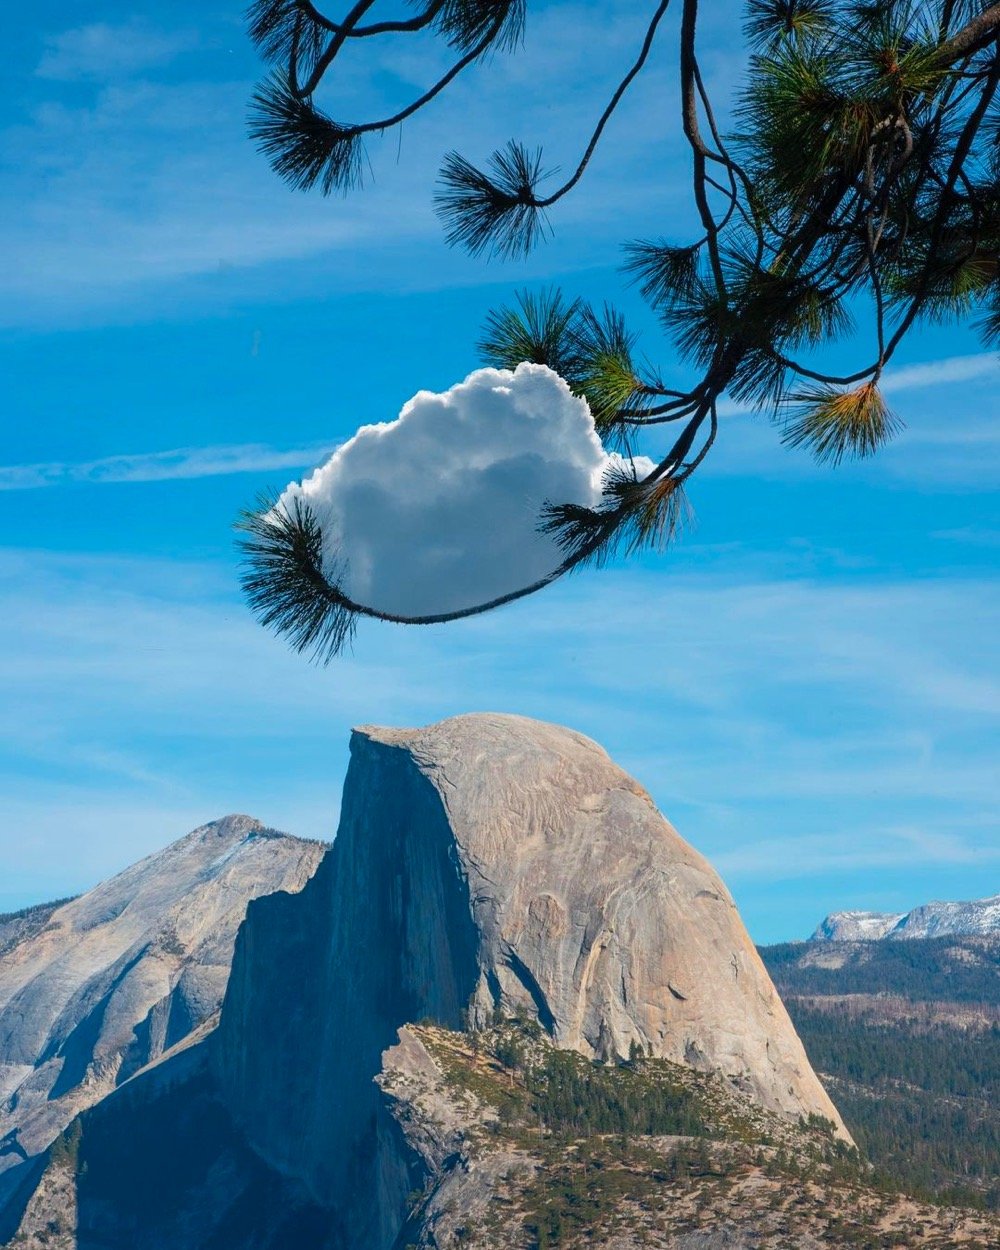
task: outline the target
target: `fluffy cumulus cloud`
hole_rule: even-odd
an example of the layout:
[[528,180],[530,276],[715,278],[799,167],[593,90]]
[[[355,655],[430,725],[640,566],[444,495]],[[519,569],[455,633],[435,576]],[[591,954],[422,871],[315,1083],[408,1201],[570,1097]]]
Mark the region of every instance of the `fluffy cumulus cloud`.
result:
[[[325,573],[357,601],[389,613],[420,615],[456,610],[503,595],[552,573],[563,557],[552,537],[539,531],[539,520],[546,502],[595,505],[600,501],[603,478],[617,456],[605,451],[586,402],[572,394],[565,382],[548,367],[524,363],[514,371],[481,369],[443,393],[418,392],[392,422],[364,427],[308,478],[287,488],[280,502],[289,509],[299,497],[309,505],[322,528]],[[653,468],[650,460],[635,460],[640,476]]]

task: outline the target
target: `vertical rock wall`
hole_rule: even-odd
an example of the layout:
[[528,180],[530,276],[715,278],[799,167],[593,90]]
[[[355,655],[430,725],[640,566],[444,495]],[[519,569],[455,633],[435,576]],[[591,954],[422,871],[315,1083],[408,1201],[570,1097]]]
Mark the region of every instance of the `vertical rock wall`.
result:
[[383,1247],[401,1216],[378,1208],[398,1199],[409,1162],[376,1161],[378,1091],[373,1081],[400,1025],[427,1017],[453,1028],[500,1010],[528,1010],[557,1043],[599,1060],[627,1056],[632,1044],[663,1058],[723,1072],[765,1107],[791,1117],[818,1113],[847,1133],[815,1074],[719,876],[659,815],[647,794],[592,741],[565,729],[515,717],[463,716],[420,731],[362,729],[353,734],[339,833],[315,876],[299,896],[256,900],[240,933],[217,1043],[217,1076],[231,1112],[263,1160],[305,1183],[315,1198],[343,1213],[348,1243]]
[[477,940],[460,860],[436,791],[406,754],[355,734],[338,838],[311,882],[296,899],[278,896],[254,902],[239,937],[218,1040],[218,1077],[231,1110],[263,1157],[272,1165],[303,1179],[318,1200],[337,1205],[366,1194],[361,1206],[373,1207],[377,1090],[373,1080],[400,1024],[426,1016],[459,1028],[477,980]]

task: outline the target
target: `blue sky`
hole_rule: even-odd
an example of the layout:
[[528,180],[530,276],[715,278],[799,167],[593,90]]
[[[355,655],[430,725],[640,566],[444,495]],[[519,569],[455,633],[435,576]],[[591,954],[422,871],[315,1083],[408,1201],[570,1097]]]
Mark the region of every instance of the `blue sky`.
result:
[[[441,629],[361,628],[352,654],[320,670],[254,625],[237,593],[232,519],[263,487],[283,487],[366,421],[389,420],[418,388],[445,389],[478,365],[474,343],[485,313],[521,286],[558,282],[570,293],[617,300],[645,332],[643,348],[670,371],[670,354],[617,271],[622,239],[665,233],[682,239],[688,216],[683,150],[671,128],[672,32],[615,123],[583,189],[553,220],[555,239],[525,263],[491,266],[446,249],[430,206],[435,165],[450,146],[477,160],[512,135],[543,142],[551,164],[570,165],[580,134],[639,40],[640,5],[535,4],[525,52],[470,76],[431,114],[371,151],[371,187],[346,201],[289,193],[245,140],[245,103],[259,68],[241,30],[239,7],[171,0],[158,6],[42,0],[10,19],[11,79],[0,116],[0,313],[4,413],[0,478],[3,536],[0,626],[0,911],[83,889],[207,819],[238,809],[310,837],[333,835],[352,723],[423,723],[464,710],[507,710],[567,723],[594,736],[647,785],[665,813],[721,869],[758,941],[805,936],[826,911],[845,906],[904,909],[931,898],[978,897],[1000,890],[997,759],[1000,518],[996,498],[1000,367],[969,332],[939,328],[911,338],[887,385],[908,429],[876,462],[829,471],[783,448],[768,424],[733,413],[691,493],[698,522],[672,553],[582,575],[500,613]],[[338,84],[343,117],[398,98],[431,73],[440,51],[424,44],[351,66]],[[707,73],[721,91],[739,71],[731,21],[707,32]]]

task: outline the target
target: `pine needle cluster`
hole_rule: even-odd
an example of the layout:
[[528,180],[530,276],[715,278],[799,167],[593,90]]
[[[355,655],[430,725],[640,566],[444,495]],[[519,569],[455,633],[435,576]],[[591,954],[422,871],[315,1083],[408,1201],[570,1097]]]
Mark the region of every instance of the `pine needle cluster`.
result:
[[617,555],[631,555],[645,548],[664,550],[678,537],[692,520],[693,514],[683,484],[683,476],[665,475],[641,480],[627,462],[609,469],[603,485],[602,505],[594,509],[574,504],[549,504],[543,512],[541,530],[554,538],[574,567],[584,564],[601,567]]
[[539,206],[536,189],[544,177],[541,149],[531,151],[511,140],[507,146],[491,155],[488,172],[484,172],[454,151],[445,158],[435,203],[445,226],[447,242],[463,246],[473,256],[485,254],[506,259],[527,255],[546,234],[547,224],[544,212]]
[[364,148],[360,133],[356,128],[343,126],[329,118],[325,113],[294,93],[287,79],[279,72],[260,87],[252,99],[250,133],[262,152],[270,158],[275,171],[294,189],[308,190],[317,185],[325,195],[335,190],[347,191],[361,185],[364,162]]
[[513,369],[525,361],[547,365],[561,376],[576,394],[586,398],[601,438],[628,451],[628,416],[657,383],[637,365],[634,355],[635,335],[627,329],[623,316],[608,305],[599,312],[583,301],[565,302],[560,290],[550,289],[537,294],[526,291],[517,292],[514,305],[505,305],[489,314],[478,347],[483,362],[496,368]]
[[858,458],[870,457],[897,433],[903,424],[890,410],[875,383],[869,382],[850,390],[823,387],[801,393],[796,399],[798,410],[788,418],[783,435],[785,445],[809,448],[818,460],[836,465],[849,455]]
[[321,662],[328,662],[348,645],[354,635],[357,609],[340,589],[338,579],[323,565],[323,534],[314,512],[300,497],[289,508],[271,496],[262,496],[255,507],[244,512],[237,523],[243,560],[242,587],[250,607],[262,625],[285,637],[296,652],[308,653]]

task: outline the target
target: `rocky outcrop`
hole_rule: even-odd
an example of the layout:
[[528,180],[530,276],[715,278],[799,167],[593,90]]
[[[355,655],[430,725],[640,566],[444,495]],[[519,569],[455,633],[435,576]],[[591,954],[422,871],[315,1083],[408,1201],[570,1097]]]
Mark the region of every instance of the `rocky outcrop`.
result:
[[31,1163],[82,1109],[89,1107],[218,1012],[229,975],[234,941],[249,899],[266,892],[300,890],[314,870],[326,846],[277,833],[246,816],[230,816],[200,828],[77,899],[12,917],[0,934],[5,946],[0,957],[0,1208],[31,1170]]
[[[523,1180],[535,1166],[515,1144],[470,1152],[467,1138],[498,1126],[499,1106],[472,1093],[457,1109],[440,1091],[449,1076],[407,1025],[429,1019],[460,1039],[514,1017],[554,1055],[569,1053],[582,1072],[643,1060],[676,1068],[784,1126],[827,1121],[846,1140],[842,1121],[817,1080],[726,889],[712,869],[658,813],[648,795],[592,741],[567,729],[511,716],[472,714],[418,730],[363,728],[354,732],[337,839],[299,894],[273,893],[250,902],[238,934],[218,1027],[203,1025],[83,1115],[77,1194],[78,1244],[146,1250],[220,1250],[240,1244],[270,1250],[297,1243],[319,1250],[392,1250],[465,1238],[462,1210],[478,1221],[515,1174]],[[424,1207],[417,1227],[413,1196],[433,1189],[437,1205]],[[174,1191],[160,1192],[167,1172]]]
[[1000,934],[1000,894],[983,899],[961,902],[934,902],[920,906],[907,913],[894,914],[857,911],[834,912],[823,920],[810,939],[814,941],[866,941],[886,939],[917,939],[958,936],[986,936]]
[[43,1172],[21,1216],[17,1231],[17,1250],[77,1250],[79,1245],[77,1215],[77,1178],[70,1159],[60,1159],[49,1163]]
[[[392,1250],[486,1250],[600,1246],[604,1250],[818,1250],[828,1247],[890,1244],[898,1248],[993,1243],[1000,1232],[1000,1220],[983,1213],[944,1211],[867,1190],[865,1169],[817,1124],[796,1124],[766,1111],[720,1076],[661,1060],[638,1058],[610,1069],[558,1051],[530,1025],[509,1022],[469,1037],[426,1025],[400,1029],[398,1044],[386,1052],[378,1084],[382,1093],[379,1124],[380,1150],[395,1162],[408,1153],[413,1165],[405,1219]],[[581,1112],[600,1118],[612,1089],[624,1114],[621,1134],[581,1131]],[[688,1126],[672,1123],[682,1105],[687,1108]],[[573,1100],[562,1098],[568,1080],[575,1080]],[[389,1167],[389,1181],[406,1183]]]
[[[447,1042],[449,1036],[438,1029],[401,1028],[397,1044],[386,1051],[376,1082],[381,1095],[378,1115],[377,1170],[382,1226],[378,1231],[379,1245],[425,1247],[460,1245],[470,1229],[486,1227],[499,1195],[508,1193],[513,1177],[523,1184],[537,1173],[538,1163],[529,1152],[489,1131],[498,1128],[497,1108],[489,1100],[489,1085],[483,1098],[445,1076],[446,1065],[427,1048],[430,1040]],[[444,1053],[452,1061],[452,1073],[462,1068],[460,1052]],[[475,1148],[488,1136],[488,1148]]]
[[[516,1012],[535,1018],[557,1046],[613,1062],[634,1050],[726,1075],[766,1108],[792,1118],[819,1116],[846,1130],[817,1078],[721,879],[657,812],[649,796],[591,740],[564,728],[512,716],[470,714],[420,730],[358,729],[353,736],[340,827],[332,850],[299,898],[256,901],[240,934],[220,1028],[217,1075],[227,1104],[259,1152],[282,1171],[303,1179],[314,1197],[344,1210],[376,1188],[375,1133],[379,1094],[373,1080],[401,1025],[427,1017],[453,1028]],[[390,1244],[368,1227],[347,1233],[360,1244]],[[371,1197],[357,1208],[366,1219],[375,1209]],[[246,1043],[267,1036],[267,1047]]]

